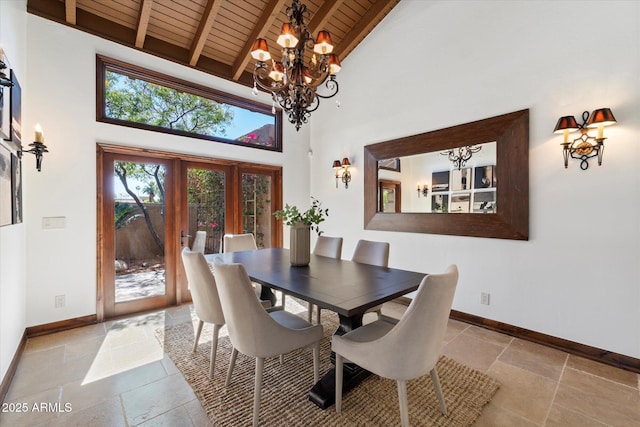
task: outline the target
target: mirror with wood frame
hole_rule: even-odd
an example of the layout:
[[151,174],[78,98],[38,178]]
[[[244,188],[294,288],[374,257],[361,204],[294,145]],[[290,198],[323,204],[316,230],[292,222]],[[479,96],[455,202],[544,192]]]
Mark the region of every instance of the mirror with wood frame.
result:
[[[528,192],[529,109],[519,111],[434,131],[364,146],[364,229],[496,238],[520,240],[528,240],[529,217]],[[495,150],[495,165],[489,160],[482,161],[478,167],[492,166],[490,170],[468,172],[470,180],[474,174],[490,174],[495,187],[491,194],[479,194],[478,204],[473,202],[473,195],[468,199],[461,194],[451,193],[450,197],[456,196],[456,201],[447,199],[447,210],[443,208],[442,188],[433,174],[426,194],[415,186],[426,184],[418,182],[412,184],[414,192],[428,198],[430,205],[425,211],[404,212],[400,199],[401,193],[404,201],[412,192],[401,192],[400,180],[389,179],[389,173],[401,173],[403,158],[426,153],[439,153],[460,147],[477,146],[488,144],[486,151]],[[450,172],[455,170],[457,178],[457,167],[452,167]],[[486,203],[483,198],[494,198]],[[486,211],[485,206],[494,206]],[[483,190],[477,193],[487,193]]]

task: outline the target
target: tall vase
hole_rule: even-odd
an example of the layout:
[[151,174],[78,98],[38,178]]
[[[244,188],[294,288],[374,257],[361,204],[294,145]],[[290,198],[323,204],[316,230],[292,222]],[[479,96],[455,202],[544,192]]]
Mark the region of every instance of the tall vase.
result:
[[310,226],[303,223],[299,223],[290,227],[290,263],[294,266],[305,266],[309,264],[310,260]]

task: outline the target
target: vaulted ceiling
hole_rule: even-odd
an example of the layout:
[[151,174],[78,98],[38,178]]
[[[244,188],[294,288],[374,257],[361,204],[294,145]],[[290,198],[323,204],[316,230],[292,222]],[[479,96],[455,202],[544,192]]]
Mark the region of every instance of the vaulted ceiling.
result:
[[[27,0],[28,12],[124,45],[233,81],[249,86],[253,85],[252,74],[254,63],[250,55],[253,41],[259,37],[267,39],[273,56],[277,53],[275,42],[283,23],[287,22],[286,11],[292,0]],[[319,30],[326,29],[331,33],[335,51],[342,61],[401,0],[302,0],[309,10],[307,25],[314,36]]]

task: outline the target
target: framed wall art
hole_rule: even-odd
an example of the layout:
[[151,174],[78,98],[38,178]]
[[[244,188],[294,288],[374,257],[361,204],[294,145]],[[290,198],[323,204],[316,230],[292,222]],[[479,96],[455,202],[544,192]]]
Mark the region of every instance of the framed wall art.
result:
[[11,112],[10,135],[10,139],[16,147],[16,149],[21,149],[21,143],[22,139],[21,132],[21,87],[13,70],[10,73],[13,86],[11,89],[10,112]]
[[13,209],[12,196],[12,183],[11,160],[11,153],[4,145],[0,145],[0,226],[3,226],[12,224]]
[[378,168],[381,169],[389,170],[393,171],[400,172],[400,159],[398,158],[390,158],[392,159],[387,159],[379,160],[378,163]]
[[494,188],[497,186],[496,171],[496,165],[487,165],[489,166],[475,167],[475,179],[474,186],[476,189],[483,188]]
[[12,199],[13,204],[12,221],[13,224],[22,223],[23,210],[22,209],[22,188],[21,159],[14,154],[11,155],[12,169]]
[[[6,86],[0,86],[0,138],[7,141],[10,137],[10,127],[11,117],[10,104],[11,88]],[[9,78],[4,71],[8,69],[9,65],[5,55],[0,52],[0,60],[3,64],[0,64],[0,78],[7,81]]]

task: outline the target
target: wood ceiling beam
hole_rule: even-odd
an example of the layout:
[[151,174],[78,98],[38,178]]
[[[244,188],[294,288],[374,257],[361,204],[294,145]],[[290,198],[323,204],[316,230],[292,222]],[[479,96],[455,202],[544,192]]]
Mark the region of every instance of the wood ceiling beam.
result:
[[347,55],[358,45],[362,38],[366,36],[378,23],[378,21],[391,11],[395,7],[399,0],[390,1],[386,0],[377,0],[354,26],[351,31],[348,32],[340,43],[335,47],[334,52],[342,59]]
[[191,47],[189,55],[189,63],[192,67],[196,65],[206,42],[211,30],[213,24],[220,8],[222,4],[222,0],[208,0],[207,4]]
[[309,32],[313,35],[317,34],[318,31],[324,29],[327,23],[330,19],[335,13],[339,7],[344,1],[342,0],[329,0],[324,2],[320,8],[310,21],[308,25]]
[[238,56],[233,66],[232,80],[237,81],[242,74],[251,58],[249,56],[254,40],[267,32],[281,11],[284,5],[287,0],[270,0],[259,19]]
[[[96,15],[82,9],[78,7],[76,29],[93,35],[128,47],[133,48],[136,34],[135,28],[129,28]],[[144,52],[171,61],[184,66],[188,66],[188,50],[147,35],[145,39]],[[64,3],[60,1],[44,0],[27,0],[27,12],[36,16],[66,25]],[[226,80],[231,80],[232,66],[205,56],[201,56],[196,69]],[[248,87],[253,85],[252,73],[244,72],[236,82]]]
[[136,35],[135,46],[137,48],[142,49],[144,45],[145,40],[148,26],[150,18],[153,0],[143,0],[141,4],[140,10],[138,18]]
[[65,0],[65,15],[66,23],[70,25],[76,25],[76,0]]

